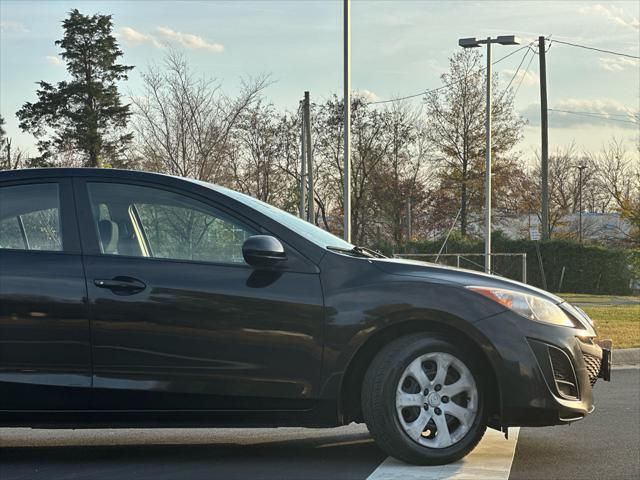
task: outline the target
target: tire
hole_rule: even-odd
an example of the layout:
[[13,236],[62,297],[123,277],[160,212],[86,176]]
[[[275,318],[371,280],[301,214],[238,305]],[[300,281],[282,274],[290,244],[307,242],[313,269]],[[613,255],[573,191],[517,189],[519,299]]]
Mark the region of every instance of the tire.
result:
[[389,455],[408,463],[419,465],[441,465],[457,461],[473,450],[484,434],[487,424],[484,385],[476,363],[464,350],[445,337],[423,333],[401,337],[383,348],[375,357],[366,372],[362,387],[362,409],[365,422],[376,443]]

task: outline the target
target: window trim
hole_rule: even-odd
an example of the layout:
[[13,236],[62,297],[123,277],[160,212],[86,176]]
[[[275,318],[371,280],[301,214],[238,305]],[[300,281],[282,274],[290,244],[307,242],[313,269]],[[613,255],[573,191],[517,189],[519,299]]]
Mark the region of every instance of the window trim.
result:
[[14,218],[16,218],[23,242],[24,248],[25,246],[24,250],[31,250],[29,246],[29,242],[21,215],[18,215]]
[[128,209],[129,215],[138,240],[138,243],[142,253],[142,257],[147,257],[156,258],[153,253],[153,250],[147,236],[144,228],[137,208],[135,204],[131,204]]

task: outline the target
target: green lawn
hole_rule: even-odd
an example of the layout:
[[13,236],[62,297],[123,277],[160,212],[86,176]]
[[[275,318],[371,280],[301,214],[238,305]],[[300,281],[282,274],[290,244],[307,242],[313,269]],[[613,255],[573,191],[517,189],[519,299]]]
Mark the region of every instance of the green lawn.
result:
[[586,305],[593,304],[604,304],[608,305],[625,304],[636,304],[640,305],[640,296],[629,296],[607,295],[576,294],[576,293],[562,293],[557,295],[570,302],[579,306],[582,304]]
[[562,298],[581,308],[595,321],[599,339],[612,338],[614,348],[625,348],[640,347],[640,296],[616,296],[573,294],[559,294]]

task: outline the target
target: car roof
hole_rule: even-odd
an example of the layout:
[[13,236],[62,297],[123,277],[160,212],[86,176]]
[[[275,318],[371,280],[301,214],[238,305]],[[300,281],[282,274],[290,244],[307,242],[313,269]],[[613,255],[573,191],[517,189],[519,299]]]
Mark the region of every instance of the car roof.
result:
[[[13,180],[39,178],[54,177],[88,177],[103,176],[107,178],[134,179],[142,180],[145,179],[149,180],[176,179],[190,181],[192,179],[152,172],[133,170],[102,168],[28,168],[26,169],[9,170],[0,172],[0,179],[5,180]],[[214,187],[215,185],[209,184]]]
[[[257,211],[250,206],[240,202],[236,199],[229,196],[228,189],[211,183],[188,178],[144,171],[103,168],[31,168],[5,171],[0,171],[0,182],[7,182],[53,178],[59,178],[88,177],[92,178],[101,177],[112,180],[137,181],[160,184],[168,187],[181,188],[196,193],[204,190],[213,191],[215,195],[223,197],[235,205],[234,209],[249,216],[257,214],[263,217],[262,221],[277,231],[283,229],[288,232],[283,239],[299,251],[312,252],[309,257],[317,263],[326,251],[272,219]],[[299,237],[301,241],[291,237]]]

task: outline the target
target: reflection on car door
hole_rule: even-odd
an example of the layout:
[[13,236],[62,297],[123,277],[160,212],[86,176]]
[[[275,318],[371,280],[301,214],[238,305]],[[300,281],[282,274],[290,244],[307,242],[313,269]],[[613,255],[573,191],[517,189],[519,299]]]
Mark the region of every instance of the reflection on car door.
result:
[[182,193],[155,186],[78,180],[76,191],[81,219],[88,289],[92,321],[94,376],[93,407],[109,409],[295,409],[309,406],[318,386],[321,360],[322,298],[318,274],[313,271],[257,272],[243,262],[241,250],[242,240],[256,233],[258,227],[238,218],[224,208]]
[[70,180],[49,179],[39,182],[0,184],[0,410],[59,410],[88,408],[91,387],[90,332],[85,299],[86,291]]

